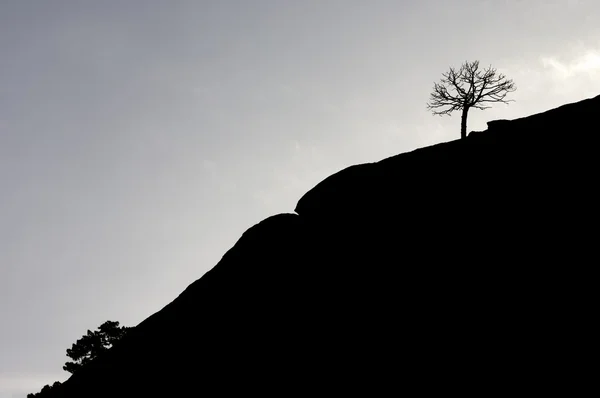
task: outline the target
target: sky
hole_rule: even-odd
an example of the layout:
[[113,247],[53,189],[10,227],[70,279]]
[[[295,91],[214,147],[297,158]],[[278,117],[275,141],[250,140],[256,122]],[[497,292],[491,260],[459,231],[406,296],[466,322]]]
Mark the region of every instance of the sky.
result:
[[434,84],[449,67],[476,59],[512,79],[518,90],[506,97],[515,101],[469,112],[468,131],[485,129],[487,120],[519,118],[600,94],[600,3],[596,0],[424,0],[404,1],[306,0],[170,1],[146,0],[0,0],[0,398],[22,397],[56,381],[66,381],[66,350],[82,335],[109,319],[133,327],[177,297],[187,286],[213,267],[249,227],[274,214],[292,212],[301,196],[326,177],[350,165],[369,162],[460,137],[460,115],[434,116],[425,108]]

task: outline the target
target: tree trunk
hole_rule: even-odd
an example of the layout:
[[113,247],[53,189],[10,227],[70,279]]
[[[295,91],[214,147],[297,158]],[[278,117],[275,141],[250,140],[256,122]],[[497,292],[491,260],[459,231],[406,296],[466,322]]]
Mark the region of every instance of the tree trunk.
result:
[[467,115],[469,107],[465,106],[463,109],[461,119],[461,139],[465,139],[467,135],[466,133],[467,121]]

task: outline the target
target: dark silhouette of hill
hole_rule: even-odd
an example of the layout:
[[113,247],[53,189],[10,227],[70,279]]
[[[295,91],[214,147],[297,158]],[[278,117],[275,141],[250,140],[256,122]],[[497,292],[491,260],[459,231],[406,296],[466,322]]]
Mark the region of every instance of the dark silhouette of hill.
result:
[[65,397],[93,397],[255,395],[330,394],[426,393],[456,391],[483,394],[502,392],[576,391],[580,384],[571,377],[586,375],[577,355],[585,354],[588,325],[593,319],[592,300],[597,198],[595,156],[589,155],[597,128],[600,96],[520,119],[489,122],[487,131],[471,132],[467,138],[422,148],[373,163],[351,166],[323,180],[299,200],[294,214],[275,215],[248,229],[212,270],[190,285],[178,298],[134,328],[111,350],[63,383],[60,390]]

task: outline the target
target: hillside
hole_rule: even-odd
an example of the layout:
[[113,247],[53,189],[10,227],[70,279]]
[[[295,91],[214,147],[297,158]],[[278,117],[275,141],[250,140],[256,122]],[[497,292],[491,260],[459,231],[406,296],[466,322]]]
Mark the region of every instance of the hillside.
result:
[[567,388],[571,395],[578,386],[566,380],[578,367],[573,355],[582,349],[592,292],[593,248],[597,201],[595,156],[589,155],[600,114],[600,96],[523,118],[489,122],[486,131],[471,132],[466,139],[437,144],[372,163],[351,166],[323,180],[300,199],[294,213],[275,215],[248,229],[215,267],[190,285],[179,297],[136,327],[114,349],[63,384],[61,391],[64,397],[108,397],[253,394],[286,396],[294,393],[375,394],[379,391],[430,393],[437,391],[509,392]]

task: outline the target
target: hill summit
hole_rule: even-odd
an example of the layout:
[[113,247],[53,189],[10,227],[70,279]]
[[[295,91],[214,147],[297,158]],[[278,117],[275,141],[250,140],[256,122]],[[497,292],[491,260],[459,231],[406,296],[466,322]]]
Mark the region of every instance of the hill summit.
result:
[[597,207],[595,155],[588,155],[598,124],[600,100],[599,96],[521,119],[489,121],[487,131],[471,132],[467,138],[413,150],[377,162],[351,166],[323,180],[299,200],[294,213],[274,215],[247,230],[216,266],[192,284],[171,303],[136,326],[116,346],[60,386],[61,397],[213,396],[218,395],[367,394],[392,393],[505,392],[574,391],[578,386],[570,376],[581,371],[576,355],[586,352],[584,344],[591,305]]

